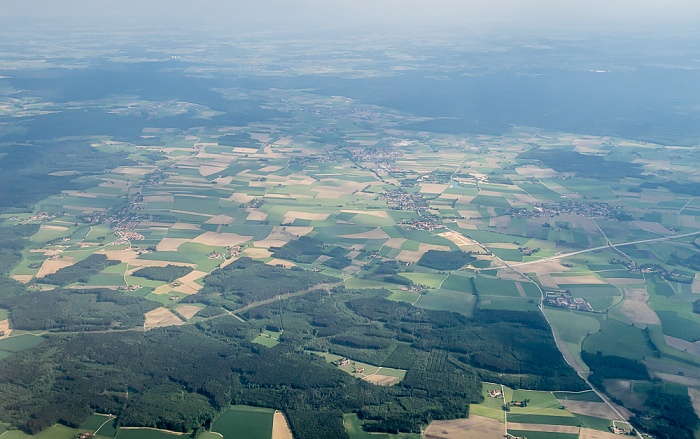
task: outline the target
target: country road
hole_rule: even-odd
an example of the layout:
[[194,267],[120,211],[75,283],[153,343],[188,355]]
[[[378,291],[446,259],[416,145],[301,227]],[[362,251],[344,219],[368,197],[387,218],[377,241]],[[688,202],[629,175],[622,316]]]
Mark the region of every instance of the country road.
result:
[[632,241],[618,244],[613,244],[608,240],[609,244],[592,248],[577,251],[573,252],[560,254],[536,260],[509,264],[499,267],[491,267],[488,269],[495,269],[497,270],[509,267],[511,268],[535,264],[548,261],[555,260],[586,253],[611,248],[616,249],[620,247],[631,245],[675,239],[697,235],[700,235],[700,231],[677,235],[667,236],[636,241]]

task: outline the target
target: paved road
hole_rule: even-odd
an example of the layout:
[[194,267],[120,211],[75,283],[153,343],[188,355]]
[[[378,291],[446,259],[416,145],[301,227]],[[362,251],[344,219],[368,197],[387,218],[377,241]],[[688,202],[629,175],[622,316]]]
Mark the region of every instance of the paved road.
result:
[[632,241],[618,244],[613,244],[608,241],[609,244],[592,248],[582,250],[568,253],[564,253],[536,260],[524,262],[508,264],[501,267],[494,267],[488,269],[500,269],[508,267],[512,268],[526,265],[530,265],[542,262],[560,259],[580,254],[611,248],[616,249],[620,247],[631,245],[675,239],[697,235],[700,235],[700,231],[690,233],[654,238],[636,241]]

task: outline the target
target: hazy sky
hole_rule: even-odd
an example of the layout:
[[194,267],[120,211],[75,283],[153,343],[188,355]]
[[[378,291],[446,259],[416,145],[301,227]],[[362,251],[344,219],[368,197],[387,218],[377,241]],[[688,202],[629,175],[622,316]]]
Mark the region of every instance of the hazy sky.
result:
[[372,27],[413,25],[432,26],[462,26],[472,28],[540,29],[546,33],[547,29],[585,28],[591,30],[620,27],[642,31],[671,27],[700,26],[700,1],[694,0],[422,0],[159,0],[0,0],[0,19],[49,19],[120,24],[126,22],[188,23],[205,29],[208,24],[224,24],[237,25],[248,23],[280,29],[346,28],[352,26]]

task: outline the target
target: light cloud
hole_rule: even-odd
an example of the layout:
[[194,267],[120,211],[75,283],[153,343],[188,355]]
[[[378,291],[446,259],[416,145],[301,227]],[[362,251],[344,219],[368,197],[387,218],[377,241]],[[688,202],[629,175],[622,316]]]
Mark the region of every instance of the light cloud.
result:
[[173,0],[2,0],[1,19],[22,19],[113,22],[129,21],[185,24],[205,28],[209,25],[252,25],[293,30],[346,28],[350,27],[413,26],[427,27],[454,26],[524,30],[529,29],[589,29],[622,27],[642,30],[673,26],[700,25],[700,2],[693,0],[589,0],[585,2],[574,0],[354,0],[203,0],[195,1]]

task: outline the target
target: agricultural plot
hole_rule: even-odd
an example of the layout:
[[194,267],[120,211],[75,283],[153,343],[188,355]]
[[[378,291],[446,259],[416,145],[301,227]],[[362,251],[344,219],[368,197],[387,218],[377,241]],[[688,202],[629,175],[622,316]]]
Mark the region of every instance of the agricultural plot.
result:
[[270,439],[272,436],[274,415],[275,411],[271,409],[253,407],[238,405],[232,407],[225,411],[216,418],[212,424],[211,431],[221,434],[225,438],[266,439]]
[[376,385],[389,386],[399,383],[405,377],[406,371],[404,370],[377,366],[352,360],[335,354],[314,352],[314,354],[322,356],[326,361],[335,365],[341,370],[355,377]]
[[[240,127],[216,126],[211,117],[222,113],[190,103],[135,103],[133,107],[171,118],[196,109],[199,116],[195,128],[148,128],[138,132],[131,143],[94,138],[96,151],[127,154],[132,161],[95,176],[93,187],[67,190],[38,201],[35,215],[12,220],[37,226],[11,275],[35,289],[93,257],[105,256],[110,265],[58,283],[83,287],[105,286],[124,296],[143,297],[157,303],[145,316],[144,330],[206,322],[222,308],[252,307],[240,316],[256,318],[256,307],[306,290],[267,290],[269,270],[254,278],[239,277],[249,290],[222,293],[233,281],[205,290],[203,279],[212,273],[221,274],[247,257],[294,275],[302,268],[334,276],[325,280],[352,289],[388,289],[389,298],[429,310],[456,312],[471,318],[480,310],[537,311],[541,290],[569,290],[575,298],[585,298],[595,313],[549,308],[544,310],[557,338],[582,370],[588,372],[580,350],[643,360],[661,376],[679,363],[696,366],[691,347],[700,337],[700,318],[691,311],[698,287],[693,285],[693,236],[677,239],[700,228],[700,202],[691,195],[678,193],[662,177],[671,171],[679,184],[696,181],[696,172],[686,162],[691,153],[675,147],[670,160],[655,145],[609,137],[583,136],[515,126],[500,136],[439,133],[406,129],[406,122],[431,123],[394,110],[364,105],[357,100],[297,90],[275,91],[262,88],[248,95],[240,90],[224,90],[222,95],[276,110],[286,121],[242,122]],[[579,425],[594,425],[607,415],[602,402],[506,388],[506,402],[528,400],[527,407],[512,406],[508,416],[512,432],[534,438],[573,437]],[[485,437],[504,434],[502,399],[486,397],[485,403],[473,405],[471,419],[431,423],[426,437]],[[215,421],[212,430],[226,437],[270,437],[278,423],[272,411],[233,406]],[[376,385],[393,385],[404,379],[406,371],[350,360],[339,368]],[[0,357],[28,348],[44,340],[32,335],[0,339]],[[172,279],[140,278],[136,269],[184,266],[191,272]],[[280,332],[263,329],[251,341],[269,348],[287,342]],[[345,415],[346,429],[352,438],[368,437],[356,415]],[[169,432],[121,429],[117,438],[161,437]],[[318,241],[312,253],[294,246],[304,236]],[[397,262],[385,276],[374,272],[378,262]],[[337,355],[323,354],[329,362],[342,360]],[[613,175],[601,181],[600,168]],[[88,426],[98,428],[99,417],[94,417]],[[56,177],[72,175],[61,168]],[[9,322],[0,331],[9,332]]]

